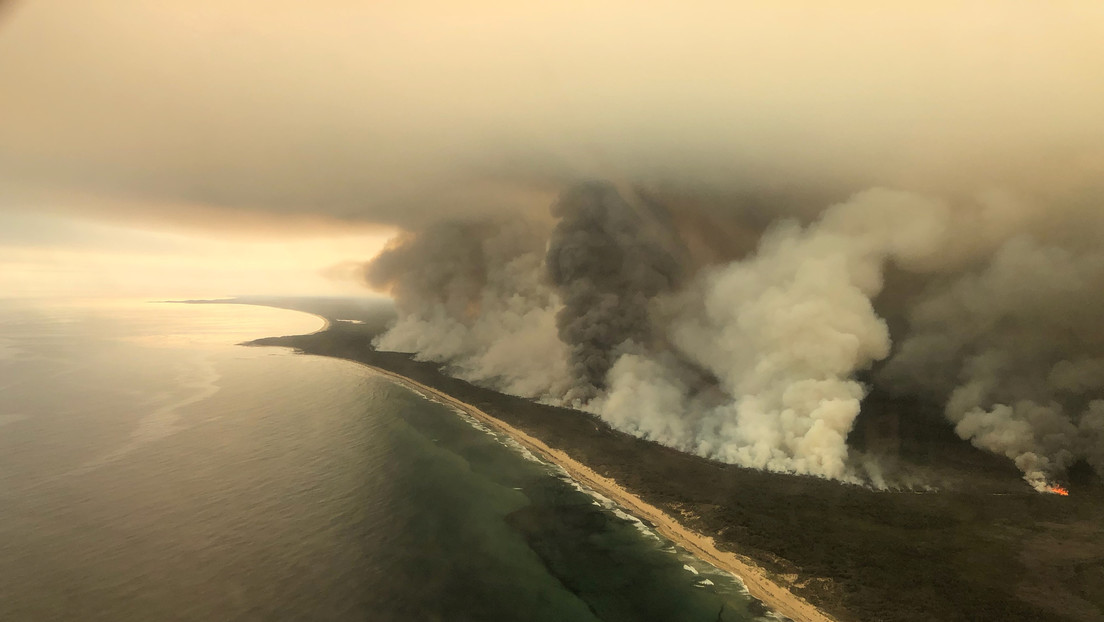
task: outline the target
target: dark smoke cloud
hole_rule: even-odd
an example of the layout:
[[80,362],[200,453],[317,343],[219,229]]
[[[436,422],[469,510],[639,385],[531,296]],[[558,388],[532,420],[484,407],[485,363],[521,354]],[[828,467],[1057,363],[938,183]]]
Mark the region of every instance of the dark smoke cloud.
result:
[[867,388],[858,378],[875,368],[874,382],[944,399],[946,416],[965,439],[1016,461],[1035,486],[1082,458],[1097,466],[1101,412],[1098,252],[1104,196],[1104,81],[1099,80],[1104,6],[1096,0],[1063,3],[907,2],[777,2],[625,3],[377,2],[258,0],[103,0],[65,4],[29,0],[4,14],[0,51],[0,190],[29,209],[54,206],[124,219],[198,221],[213,230],[253,226],[259,213],[299,232],[303,219],[394,225],[406,232],[367,269],[368,282],[396,297],[402,317],[378,344],[444,363],[459,376],[522,395],[580,405],[620,428],[695,453],[748,466],[852,480],[861,479],[845,441]]
[[544,282],[542,265],[547,231],[539,224],[517,220],[442,223],[402,235],[365,268],[365,277],[372,286],[390,292],[397,302],[398,322],[376,342],[377,348],[417,353],[420,359],[448,363],[454,375],[517,395],[557,400],[567,393],[572,383],[567,370],[567,349],[557,336],[555,318],[560,305],[555,292]]
[[1104,321],[1104,254],[1095,242],[1087,246],[1067,240],[1042,241],[1027,234],[1007,240],[980,268],[937,282],[913,305],[908,330],[896,355],[882,372],[882,380],[901,391],[941,395],[946,401],[946,415],[959,435],[979,447],[1011,458],[1024,473],[1027,481],[1040,490],[1078,460],[1085,460],[1104,473],[1104,338],[1099,330]]
[[547,271],[551,282],[558,290],[564,307],[556,314],[559,337],[571,348],[571,370],[579,382],[570,399],[587,402],[606,387],[606,376],[626,342],[645,346],[654,339],[648,312],[650,299],[675,287],[681,270],[674,256],[654,237],[652,227],[665,232],[631,206],[610,183],[588,182],[568,190],[552,207],[552,215],[559,220],[551,235],[546,260]]
[[461,321],[471,319],[487,280],[487,264],[481,244],[491,227],[485,223],[447,222],[433,225],[416,234],[404,234],[394,239],[382,253],[368,266],[365,275],[368,284],[375,288],[389,291],[396,299],[400,312],[413,312],[428,307],[439,307],[447,316]]
[[[872,381],[902,395],[942,396],[949,425],[977,447],[1010,457],[1034,487],[1043,489],[1079,459],[1099,470],[1104,466],[1104,343],[1095,330],[1104,320],[1104,260],[1093,233],[1104,233],[1104,219],[1078,204],[1038,203],[995,192],[953,202],[907,192],[872,189],[811,212],[783,203],[772,213],[761,207],[752,220],[738,204],[705,212],[699,203],[681,204],[659,193],[621,192],[611,183],[587,182],[568,189],[552,206],[553,228],[515,222],[508,234],[501,224],[457,223],[408,235],[369,265],[369,275],[384,274],[404,313],[397,326],[379,340],[380,347],[405,350],[452,365],[460,375],[507,391],[585,408],[622,430],[687,451],[743,466],[885,485],[877,470],[850,452],[846,442],[868,389],[857,377],[881,363]],[[736,233],[730,258],[692,250],[704,220]],[[539,342],[545,366],[532,366],[532,345]]]

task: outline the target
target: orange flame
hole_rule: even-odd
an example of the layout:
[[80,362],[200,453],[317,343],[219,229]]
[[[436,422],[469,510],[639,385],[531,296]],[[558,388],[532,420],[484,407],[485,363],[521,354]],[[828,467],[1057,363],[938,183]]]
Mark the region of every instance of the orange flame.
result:
[[1055,485],[1048,486],[1047,490],[1048,492],[1062,496],[1069,496],[1069,490],[1059,485],[1055,484]]

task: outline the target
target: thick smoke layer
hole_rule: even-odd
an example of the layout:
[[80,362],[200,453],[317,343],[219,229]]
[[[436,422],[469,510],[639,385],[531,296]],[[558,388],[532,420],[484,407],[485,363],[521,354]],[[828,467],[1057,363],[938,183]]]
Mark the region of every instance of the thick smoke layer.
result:
[[607,373],[628,342],[644,346],[651,341],[653,330],[648,315],[648,302],[656,296],[673,288],[680,269],[674,258],[651,234],[649,223],[626,202],[612,185],[590,181],[567,191],[552,208],[552,215],[560,220],[551,234],[546,260],[549,279],[559,290],[564,306],[556,316],[560,339],[570,347],[572,371],[578,382],[568,400],[585,402],[596,397],[605,386]]
[[373,287],[390,291],[396,300],[400,317],[397,323],[374,343],[379,349],[414,352],[422,359],[448,363],[455,376],[495,387],[509,393],[534,398],[563,395],[570,385],[567,364],[567,349],[557,336],[555,322],[558,300],[542,279],[543,233],[533,224],[517,221],[475,223],[444,223],[401,237],[369,264],[365,277]]
[[1104,320],[1100,297],[1104,287],[1104,255],[1094,242],[1087,248],[1077,245],[1061,247],[1021,235],[1006,242],[983,267],[933,286],[915,306],[910,319],[910,330],[898,353],[883,373],[884,378],[912,390],[947,395],[946,414],[958,434],[978,447],[1007,456],[1025,473],[1025,479],[1040,490],[1077,460],[1085,459],[1100,472],[1104,470],[1104,338],[1099,329]]
[[[834,478],[848,478],[846,438],[859,411],[864,388],[852,375],[889,355],[890,339],[886,324],[876,313],[870,300],[882,289],[885,264],[891,260],[904,264],[923,260],[936,252],[945,234],[949,212],[945,206],[912,195],[872,190],[827,210],[821,219],[806,228],[787,220],[767,232],[753,257],[707,270],[683,296],[684,305],[673,317],[667,330],[677,351],[717,377],[725,402],[703,412],[689,394],[676,399],[679,384],[636,377],[639,370],[650,376],[671,376],[656,372],[656,363],[628,362],[614,369],[606,410],[648,413],[652,393],[663,392],[669,411],[684,421],[695,419],[689,438],[666,438],[668,427],[641,430],[647,435],[728,462],[771,470],[812,474]],[[638,389],[645,385],[657,387],[646,393]],[[626,415],[618,412],[613,419],[624,420]]]
[[[224,230],[240,217],[308,214],[416,229],[440,220],[539,213],[566,184],[593,177],[727,193],[833,193],[832,201],[874,185],[928,193],[968,193],[992,185],[1052,193],[1100,178],[1104,151],[1104,80],[1100,80],[1104,16],[1099,0],[1057,2],[849,2],[744,0],[557,2],[397,2],[210,0],[99,0],[92,2],[23,2],[0,14],[0,188],[16,190],[35,206],[146,221],[158,218]],[[302,222],[294,217],[273,222],[299,232]]]
[[[417,352],[423,358],[449,363],[455,374],[505,391],[585,408],[619,429],[686,451],[743,466],[851,481],[865,481],[846,443],[868,390],[857,376],[885,361],[870,378],[897,393],[943,398],[949,425],[979,448],[1010,457],[1041,490],[1079,459],[1104,468],[1104,341],[1094,331],[1102,319],[1096,299],[1104,283],[1104,254],[1095,249],[1085,227],[1097,221],[1089,211],[1071,210],[1072,227],[1038,227],[1037,211],[1003,197],[988,196],[960,207],[917,194],[880,189],[861,192],[806,221],[780,216],[761,233],[755,250],[738,258],[701,266],[682,245],[684,219],[604,183],[588,182],[567,190],[552,207],[552,230],[521,223],[462,223],[428,228],[402,238],[368,266],[370,282],[389,287],[400,305],[400,321],[377,341],[380,348]],[[920,286],[919,290],[883,292],[890,267]],[[890,324],[903,329],[891,338]]]
[[[1096,336],[1101,185],[1104,174],[1103,2],[1088,0],[1057,3],[745,1],[555,2],[312,2],[237,0],[99,0],[92,2],[25,2],[3,13],[0,59],[0,185],[9,210],[70,210],[78,216],[253,234],[262,219],[284,235],[382,225],[406,232],[368,268],[368,283],[395,296],[402,317],[377,344],[447,364],[453,374],[510,392],[586,408],[622,429],[697,453],[756,467],[852,478],[846,438],[871,378],[902,395],[941,400],[950,424],[977,446],[1014,459],[1036,486],[1082,459],[1098,465],[1102,348]],[[31,276],[19,248],[0,260]]]

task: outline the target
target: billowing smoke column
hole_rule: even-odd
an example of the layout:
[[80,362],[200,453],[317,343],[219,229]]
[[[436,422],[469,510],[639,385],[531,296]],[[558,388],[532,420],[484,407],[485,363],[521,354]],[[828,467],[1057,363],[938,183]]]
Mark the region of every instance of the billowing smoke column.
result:
[[400,237],[367,266],[366,279],[373,287],[389,290],[396,300],[400,319],[374,343],[379,349],[415,352],[420,359],[448,363],[453,375],[513,394],[537,398],[563,395],[571,385],[567,370],[567,350],[556,334],[555,316],[560,303],[541,278],[545,234],[538,227],[520,220],[472,223],[454,222],[440,224]]
[[[846,438],[859,411],[864,388],[852,375],[889,355],[890,339],[886,324],[876,313],[870,300],[883,288],[883,269],[889,259],[905,265],[928,259],[939,247],[945,232],[948,212],[945,206],[910,195],[885,191],[869,191],[826,211],[820,220],[805,228],[792,221],[781,222],[763,236],[759,249],[751,258],[707,270],[683,296],[683,306],[667,327],[676,350],[717,377],[724,403],[705,409],[677,383],[637,375],[672,377],[657,370],[655,363],[629,359],[615,367],[607,409],[645,413],[656,389],[640,391],[644,387],[665,386],[665,407],[691,426],[677,429],[684,438],[666,438],[667,432],[643,429],[645,435],[734,464],[843,479],[853,477],[848,472]],[[615,420],[628,418],[617,412]]]
[[[1035,211],[1011,210],[982,201],[961,207],[909,193],[874,189],[825,209],[807,223],[780,217],[762,232],[755,250],[733,261],[694,267],[680,241],[679,218],[603,183],[588,182],[567,190],[553,206],[554,228],[518,221],[447,224],[406,235],[368,265],[369,282],[395,295],[401,319],[376,342],[379,348],[415,352],[422,358],[446,363],[453,374],[510,393],[576,406],[597,414],[614,427],[689,452],[749,467],[863,482],[845,443],[869,388],[855,377],[866,369],[887,391],[944,400],[946,417],[961,437],[980,448],[1010,457],[1040,491],[1078,459],[1104,471],[1104,339],[1096,328],[1104,321],[1099,292],[1104,291],[1104,257],[1092,234],[1031,230]],[[906,313],[891,324],[904,327],[895,351],[881,296],[889,267],[920,284],[889,308]]]
[[647,345],[654,337],[648,311],[649,302],[658,294],[669,291],[676,283],[679,267],[671,253],[654,237],[647,221],[631,207],[611,184],[590,181],[567,191],[552,208],[552,215],[560,220],[551,234],[545,265],[551,282],[557,287],[564,305],[556,316],[560,339],[570,347],[571,369],[577,381],[568,401],[584,403],[596,397],[606,386],[606,377],[615,360],[626,347]]
[[1092,239],[1087,248],[1047,246],[1032,238],[1023,236],[1008,240],[983,267],[933,286],[913,308],[910,330],[899,351],[883,373],[886,379],[913,389],[947,395],[946,415],[959,435],[977,447],[1010,457],[1025,474],[1025,479],[1039,490],[1046,490],[1051,479],[1079,460],[1086,460],[1099,472],[1104,472],[1104,340],[1101,295],[1104,290],[1104,254]]

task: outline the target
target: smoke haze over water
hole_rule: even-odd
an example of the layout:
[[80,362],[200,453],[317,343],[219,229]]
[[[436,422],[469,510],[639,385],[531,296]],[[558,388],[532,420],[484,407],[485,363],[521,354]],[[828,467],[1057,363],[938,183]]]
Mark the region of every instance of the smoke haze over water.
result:
[[[268,223],[283,236],[356,227],[402,231],[363,271],[371,287],[394,295],[401,317],[377,345],[445,363],[460,377],[516,394],[587,408],[618,428],[691,452],[748,466],[848,480],[865,478],[845,442],[869,391],[935,399],[960,437],[1015,462],[1038,488],[1082,459],[1100,470],[1104,391],[1100,243],[1104,220],[1104,5],[1095,0],[1050,3],[930,2],[648,2],[472,3],[213,0],[117,0],[61,4],[26,0],[0,14],[0,210],[54,211],[107,221],[223,232]],[[0,257],[6,272],[31,282],[35,274],[21,249]]]
[[[234,215],[264,213],[281,218],[307,213],[328,218],[417,228],[442,219],[516,215],[547,219],[547,206],[568,184],[598,178],[672,193],[809,213],[877,185],[959,199],[997,186],[1055,202],[1079,202],[1087,179],[1099,186],[1104,136],[1103,7],[1094,0],[1053,3],[927,2],[719,2],[611,2],[507,3],[485,0],[458,5],[437,0],[385,3],[224,0],[105,0],[71,6],[27,0],[0,14],[0,190],[29,202],[119,217],[227,224]],[[80,202],[47,200],[59,196],[96,198]]]

